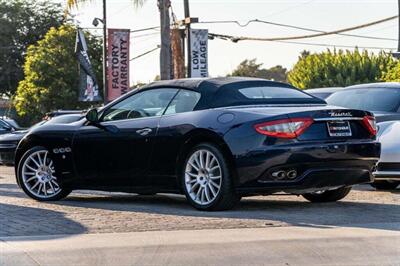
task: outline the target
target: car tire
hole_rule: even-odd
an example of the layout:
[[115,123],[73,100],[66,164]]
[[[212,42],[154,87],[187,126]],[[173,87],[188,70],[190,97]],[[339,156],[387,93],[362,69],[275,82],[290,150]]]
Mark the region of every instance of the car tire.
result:
[[17,171],[17,180],[26,195],[33,199],[40,201],[55,201],[64,198],[70,194],[72,190],[60,184],[55,175],[56,171],[50,152],[46,148],[37,146],[27,151],[22,157],[18,164]]
[[203,143],[194,147],[188,154],[182,168],[181,178],[181,182],[185,196],[191,205],[197,209],[205,211],[218,211],[232,209],[240,200],[240,196],[236,194],[233,184],[232,175],[225,157],[218,147],[209,143]]
[[336,189],[332,190],[328,190],[316,193],[307,193],[302,195],[304,198],[311,202],[333,202],[338,201],[344,198],[348,195],[351,190],[351,187],[343,187]]
[[400,182],[395,182],[381,181],[377,181],[371,184],[371,186],[375,188],[377,190],[392,190],[396,189]]

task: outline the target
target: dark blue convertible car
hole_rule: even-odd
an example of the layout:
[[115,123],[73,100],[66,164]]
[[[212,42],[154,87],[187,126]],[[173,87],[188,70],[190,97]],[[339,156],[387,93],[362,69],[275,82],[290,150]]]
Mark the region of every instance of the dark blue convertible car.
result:
[[195,207],[202,210],[220,210],[232,208],[243,196],[283,192],[303,196],[312,202],[335,201],[344,198],[354,184],[371,182],[371,172],[380,155],[380,144],[375,141],[376,129],[375,119],[370,112],[327,106],[326,102],[303,92],[287,84],[252,78],[210,78],[206,79],[190,79],[156,82],[129,93],[107,105],[99,111],[95,109],[90,110],[82,121],[64,125],[45,125],[33,130],[19,143],[16,153],[16,174],[18,183],[25,193],[34,199],[44,201],[61,199],[75,189],[90,189],[151,194],[164,192],[185,194],[189,202]]

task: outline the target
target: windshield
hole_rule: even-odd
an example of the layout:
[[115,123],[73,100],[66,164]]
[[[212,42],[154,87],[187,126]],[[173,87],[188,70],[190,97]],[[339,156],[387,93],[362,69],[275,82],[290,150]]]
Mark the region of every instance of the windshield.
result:
[[337,92],[333,94],[325,100],[331,105],[340,106],[348,108],[364,110],[370,111],[393,112],[397,112],[400,105],[400,90],[391,88],[364,88],[360,89],[350,89]]

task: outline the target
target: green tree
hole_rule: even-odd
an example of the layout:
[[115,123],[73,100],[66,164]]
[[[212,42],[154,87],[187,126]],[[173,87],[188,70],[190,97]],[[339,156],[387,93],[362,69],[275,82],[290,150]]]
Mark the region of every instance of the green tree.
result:
[[302,89],[310,88],[323,87],[350,86],[349,85],[372,82],[381,81],[389,70],[393,67],[394,61],[393,57],[383,51],[377,54],[369,53],[366,51],[360,52],[357,48],[353,51],[333,50],[328,50],[324,52],[311,54],[303,52],[298,61],[288,75],[289,82],[295,86]]
[[282,82],[286,82],[287,78],[287,69],[279,65],[273,67],[268,69],[262,68],[263,63],[256,63],[256,59],[252,59],[250,60],[246,59],[239,64],[236,68],[229,76],[237,76],[250,77],[263,78]]
[[[69,25],[64,25],[58,28],[51,28],[42,40],[38,41],[37,45],[33,45],[28,48],[24,67],[25,79],[20,82],[14,99],[14,103],[17,111],[20,116],[29,118],[34,122],[38,120],[47,112],[56,109],[77,109],[89,107],[89,103],[78,102],[79,85],[79,71],[77,59],[74,54],[76,33],[76,28]],[[102,50],[100,41],[86,32],[86,38],[88,46],[88,52],[99,83],[101,84],[101,77],[102,69],[101,60]]]
[[386,75],[385,74],[384,80],[388,82],[400,82],[400,60],[398,60],[396,64],[390,69]]
[[29,45],[34,44],[39,40],[43,38],[47,31],[52,27],[59,27],[63,22],[63,10],[60,4],[56,4],[49,1],[7,0],[0,0],[0,94],[5,94],[10,95],[15,93],[19,81],[23,79],[23,65],[25,60],[26,50]]

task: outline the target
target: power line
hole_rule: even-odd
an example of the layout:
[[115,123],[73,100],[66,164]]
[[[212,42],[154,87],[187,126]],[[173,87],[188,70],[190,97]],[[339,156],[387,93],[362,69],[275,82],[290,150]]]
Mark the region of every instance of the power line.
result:
[[360,25],[342,29],[328,32],[319,33],[307,35],[294,36],[284,37],[264,38],[260,37],[247,37],[227,35],[221,34],[213,34],[216,36],[218,35],[218,37],[228,39],[234,42],[243,41],[243,40],[262,41],[280,41],[293,40],[310,38],[319,37],[341,33],[354,30],[368,27],[398,18],[397,14],[396,16],[394,16],[375,21],[368,23]]
[[150,33],[138,35],[131,35],[130,38],[138,38],[143,37],[156,35],[161,33],[158,31],[156,32]]
[[361,46],[353,45],[355,46],[347,45],[333,44],[315,43],[300,42],[290,41],[275,41],[280,43],[297,44],[301,45],[318,46],[329,47],[348,48],[355,48],[368,49],[387,50],[394,50],[395,48],[382,47],[366,46]]
[[[307,31],[320,33],[325,34],[330,32],[314,29],[297,26],[280,23],[273,22],[262,20],[256,19],[252,19],[242,24],[238,21],[234,20],[210,21],[202,21],[197,23],[210,24],[231,23],[237,24],[238,26],[243,27],[247,27],[249,24],[254,23],[262,23],[277,26],[296,29]],[[351,34],[341,33],[331,33],[329,34],[333,34],[345,36],[362,38],[378,40],[384,40],[397,41],[397,39],[380,37],[370,36]],[[399,16],[393,17],[390,18],[393,19]],[[384,22],[380,22],[378,23],[382,23]],[[368,25],[371,26],[373,25]]]
[[[353,45],[355,46],[347,45],[334,44],[316,43],[298,42],[294,41],[276,40],[272,40],[269,42],[275,42],[291,44],[307,45],[312,46],[332,47],[345,48],[354,48],[369,49],[388,50],[395,50],[396,48],[383,47],[365,46],[361,46]],[[230,39],[225,37],[228,35],[223,35],[211,33],[209,33],[209,36],[213,38],[218,38],[223,40],[227,40]]]
[[[142,28],[140,29],[130,30],[131,33],[133,33],[145,31],[152,30],[160,28],[160,26],[156,26],[152,27]],[[81,27],[82,29],[93,30],[101,30],[101,28],[93,27]]]
[[155,26],[153,27],[144,28],[140,29],[133,30],[129,31],[132,33],[145,31],[150,30],[157,29],[161,27],[159,26]]
[[160,49],[160,45],[157,45],[157,47],[143,53],[137,56],[130,59],[129,61],[132,61],[144,56],[157,50]]

